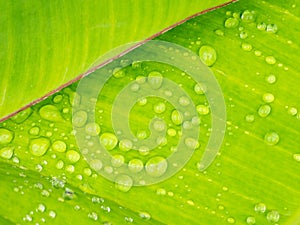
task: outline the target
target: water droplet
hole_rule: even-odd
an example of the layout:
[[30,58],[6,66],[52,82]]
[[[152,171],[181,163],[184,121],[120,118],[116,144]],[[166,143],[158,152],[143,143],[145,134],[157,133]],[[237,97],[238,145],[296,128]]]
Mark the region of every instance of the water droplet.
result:
[[62,160],[58,160],[60,161],[57,161],[56,166],[57,169],[62,169],[64,166],[64,162]]
[[5,158],[3,159],[8,159],[12,158],[14,151],[14,147],[12,146],[8,146],[6,147],[2,147],[4,148],[0,149],[0,157]]
[[206,85],[202,83],[197,83],[196,85],[195,83],[194,89],[195,93],[201,95],[206,93],[207,89]]
[[56,122],[63,121],[63,119],[59,111],[55,106],[51,105],[45,105],[40,108],[39,113],[41,117],[42,118],[49,121]]
[[277,80],[275,75],[271,74],[269,75],[264,79],[270,84],[274,84],[276,81]]
[[159,89],[161,86],[163,81],[163,77],[161,73],[156,71],[153,71],[148,74],[148,82],[153,89]]
[[139,99],[138,103],[140,106],[148,104],[147,103],[147,98],[142,98],[140,99]]
[[124,218],[125,222],[132,223],[134,221],[133,218],[129,217],[126,217]]
[[143,170],[144,164],[143,166],[143,162],[139,159],[131,159],[128,164],[128,168],[131,172],[136,173],[141,172],[139,171]]
[[92,212],[88,213],[88,218],[93,220],[96,221],[98,220],[98,216],[96,212]]
[[138,130],[136,134],[136,137],[139,139],[146,139],[148,136],[147,131],[143,130]]
[[63,194],[63,198],[66,200],[72,200],[74,197],[74,191],[73,190],[69,188],[65,188],[65,190]]
[[116,177],[115,183],[115,187],[119,190],[123,192],[128,192],[131,188],[133,184],[133,182],[132,178],[127,175],[120,175]]
[[44,211],[45,213],[46,208],[47,207],[43,204],[39,204],[37,208],[38,211],[43,213]]
[[61,94],[58,94],[53,97],[53,101],[54,103],[58,103],[62,101],[63,97]]
[[160,119],[156,119],[153,124],[153,127],[156,131],[161,132],[165,130],[166,128],[166,123],[164,121]]
[[148,220],[152,217],[151,216],[149,213],[145,212],[139,212],[139,216],[143,219]]
[[210,111],[208,106],[202,105],[198,105],[196,108],[197,112],[201,115],[205,115],[209,114]]
[[118,143],[118,139],[117,138],[114,134],[110,133],[103,133],[100,137],[100,141],[103,146],[108,150],[111,150],[115,148]]
[[97,136],[100,132],[101,131],[100,126],[96,123],[89,123],[85,126],[85,130],[86,134],[90,135],[91,136]]
[[51,210],[50,212],[49,210],[49,216],[54,219],[56,216],[56,212],[55,212]]
[[142,84],[146,82],[146,77],[142,76],[137,76],[136,79],[136,83],[138,84]]
[[113,76],[116,78],[121,78],[125,76],[125,74],[124,69],[123,71],[121,67],[118,67],[114,69],[113,72]]
[[97,159],[94,159],[90,161],[90,165],[93,169],[97,171],[101,170],[103,165],[101,160]]
[[148,147],[146,146],[141,146],[138,150],[140,155],[144,155],[142,156],[148,155],[150,151]]
[[219,36],[224,36],[224,31],[223,31],[219,29],[218,29],[214,31],[215,34]]
[[288,110],[288,114],[293,115],[291,116],[295,116],[298,112],[298,110],[294,107],[289,107]]
[[177,132],[175,129],[171,128],[170,127],[167,131],[167,134],[172,137],[176,136]]
[[117,154],[119,155],[114,155],[111,160],[111,163],[113,167],[119,167],[123,165],[125,161],[125,160],[124,156]]
[[50,145],[50,143],[49,139],[41,137],[42,138],[32,139],[30,142],[29,148],[31,153],[36,156],[40,156],[44,155],[47,151]]
[[66,143],[62,141],[58,140],[54,142],[53,141],[52,148],[53,150],[59,152],[65,152],[67,148]]
[[237,18],[233,18],[231,17],[227,19],[226,18],[224,25],[226,28],[236,28],[239,24],[239,22]]
[[140,87],[140,85],[136,83],[132,84],[130,87],[131,91],[135,92],[139,91]]
[[241,17],[242,21],[248,23],[254,22],[256,18],[255,12],[252,11],[251,13],[249,10],[245,10],[242,14]]
[[177,110],[173,110],[171,114],[171,117],[172,121],[175,125],[179,125],[182,124],[183,120],[183,117],[181,113]]
[[160,114],[164,112],[166,108],[166,107],[165,103],[161,102],[157,104],[154,106],[154,112],[158,114]]
[[265,59],[265,60],[268,64],[273,65],[277,62],[276,61],[275,57],[271,56],[267,56]]
[[265,104],[266,105],[261,105],[258,109],[258,114],[260,117],[264,117],[263,118],[268,116],[271,112],[271,107],[269,105]]
[[300,153],[296,154],[293,154],[293,159],[297,161],[298,162],[300,162]]
[[39,127],[35,126],[36,127],[32,127],[29,131],[29,134],[36,136],[39,135],[40,129]]
[[164,146],[167,144],[167,138],[163,136],[159,136],[156,140],[157,145]]
[[246,219],[247,224],[252,225],[254,225],[256,222],[255,217],[251,216],[248,216]]
[[82,110],[78,111],[73,115],[72,122],[75,127],[80,127],[84,126],[87,120],[87,116],[88,117],[86,112]]
[[8,144],[12,141],[14,137],[14,133],[13,132],[9,130],[4,128],[0,128],[0,145],[4,145]]
[[248,115],[246,115],[245,118],[246,121],[251,123],[252,122],[253,122],[255,118],[254,115],[250,114]]
[[251,44],[247,43],[242,43],[241,48],[245,51],[251,51],[253,47],[252,46]]
[[195,149],[199,147],[199,143],[196,139],[192,138],[186,138],[184,141],[185,144],[188,148]]
[[162,157],[158,156],[157,156],[148,160],[145,166],[145,167],[147,174],[153,177],[159,177],[163,175],[166,172],[168,165],[167,161]]
[[125,151],[130,151],[128,150],[132,149],[133,145],[132,141],[131,141],[127,139],[124,139],[119,142],[119,146],[120,150]]
[[239,35],[241,39],[245,39],[249,36],[248,35],[245,31],[241,31]]
[[266,30],[267,25],[263,22],[259,23],[258,22],[256,26],[257,28],[257,29],[262,31]]
[[166,190],[163,188],[159,188],[156,190],[156,194],[159,195],[166,195]]
[[227,222],[231,224],[234,224],[235,223],[235,219],[231,217],[229,217],[228,219],[227,217]]
[[67,172],[72,173],[75,171],[75,167],[72,165],[67,165],[65,169],[66,169]]
[[259,56],[258,57],[262,55],[262,52],[258,50],[255,50],[254,52],[255,56]]
[[266,94],[263,94],[262,98],[264,102],[269,103],[273,102],[274,100],[275,99],[273,94],[269,93],[264,93]]
[[269,212],[268,212],[266,217],[269,222],[273,222],[275,223],[279,221],[280,217],[280,215],[278,211],[274,210],[273,210]]
[[79,161],[80,157],[80,155],[77,151],[73,150],[70,150],[66,152],[66,157],[70,163],[75,163]]
[[199,55],[202,62],[208,66],[211,66],[216,62],[217,56],[216,50],[212,47],[208,45],[203,45],[199,50]]
[[267,144],[270,145],[276,145],[279,141],[280,140],[279,135],[275,132],[267,132],[265,135],[264,139]]
[[266,31],[272,33],[276,33],[278,29],[277,25],[275,24],[268,24],[266,28]]
[[254,206],[254,211],[258,213],[264,213],[265,212],[267,208],[265,204],[263,203],[259,203]]
[[22,111],[21,111],[12,117],[10,119],[14,122],[19,124],[23,122],[32,114],[33,111],[30,107],[26,109]]

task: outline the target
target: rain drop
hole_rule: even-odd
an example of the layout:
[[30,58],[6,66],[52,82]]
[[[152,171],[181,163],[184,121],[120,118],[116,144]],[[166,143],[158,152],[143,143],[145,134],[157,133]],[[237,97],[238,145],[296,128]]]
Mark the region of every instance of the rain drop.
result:
[[212,47],[208,45],[203,45],[199,50],[199,55],[202,62],[208,66],[211,66],[216,62],[217,56],[216,50]]
[[35,156],[40,156],[44,155],[47,151],[50,145],[50,143],[49,139],[42,137],[41,138],[33,139],[30,141],[29,148],[31,153]]
[[276,145],[279,141],[280,140],[279,135],[275,132],[270,132],[266,133],[264,138],[265,142],[269,145]]
[[40,108],[39,113],[41,117],[42,118],[49,121],[56,122],[63,121],[63,119],[59,111],[55,106],[51,105],[45,105]]
[[100,137],[100,141],[103,146],[108,150],[111,150],[115,148],[118,143],[118,139],[117,138],[114,134],[110,133],[103,133]]
[[163,77],[161,73],[156,71],[153,71],[148,74],[148,82],[153,89],[159,89],[161,86],[163,81]]
[[123,192],[128,192],[131,188],[133,184],[133,182],[132,178],[127,175],[120,175],[116,177],[115,183],[115,187],[119,190]]
[[166,172],[168,165],[167,161],[162,157],[158,156],[157,156],[148,160],[145,166],[145,167],[147,174],[153,177],[159,177],[163,175]]

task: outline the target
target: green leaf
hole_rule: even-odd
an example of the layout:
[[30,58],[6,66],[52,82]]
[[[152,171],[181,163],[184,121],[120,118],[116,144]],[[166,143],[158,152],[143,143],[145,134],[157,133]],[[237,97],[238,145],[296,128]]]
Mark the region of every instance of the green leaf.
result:
[[[65,224],[70,218],[73,224],[91,223],[97,214],[99,222],[149,224],[299,224],[300,177],[299,173],[300,155],[298,139],[300,127],[299,100],[299,47],[298,42],[299,4],[279,1],[240,1],[235,3],[189,20],[155,39],[166,43],[179,45],[172,48],[162,48],[165,52],[182,53],[180,60],[172,55],[166,61],[174,60],[174,65],[161,62],[160,48],[155,52],[147,52],[147,43],[91,74],[86,79],[95,82],[86,86],[86,93],[79,92],[84,79],[69,86],[39,103],[0,124],[1,190],[7,198],[1,199],[0,214],[14,223],[28,223],[28,215],[37,223],[42,215],[34,210],[40,202],[56,213],[54,218],[49,217],[49,210],[45,216],[48,223],[55,224]],[[156,183],[157,179],[164,178],[175,164],[168,164],[168,157],[177,150],[176,146],[181,139],[181,125],[188,129],[192,122],[197,126],[197,120],[186,121],[184,117],[194,112],[189,109],[187,114],[174,111],[176,104],[171,101],[171,96],[175,96],[181,106],[186,107],[193,102],[200,121],[199,140],[185,138],[183,153],[189,153],[189,148],[196,148],[186,165],[173,176]],[[210,81],[215,78],[220,85],[226,105],[226,133],[217,157],[207,169],[199,162],[206,153],[210,138],[216,133],[214,119],[218,110],[218,90]],[[119,136],[124,134],[113,128],[129,124],[132,134],[143,144],[134,152],[134,144]],[[195,78],[206,81],[200,84],[191,78],[196,60],[208,65],[212,73],[206,68]],[[152,148],[152,142],[147,142],[147,137],[166,131],[166,142],[162,137],[158,142],[160,147]],[[93,203],[92,196],[103,199],[112,210],[108,212]],[[134,105],[130,100],[139,93],[143,96],[143,87],[150,87],[150,96],[142,98]],[[133,172],[153,177],[143,181],[153,184],[135,186],[140,177]],[[132,173],[113,174],[123,166],[130,168]],[[177,84],[168,90],[163,89],[167,79]],[[104,160],[107,155],[103,150],[104,145],[114,157],[110,161]],[[41,183],[47,192],[33,188],[35,183]],[[196,56],[181,51],[183,47],[192,51]],[[151,56],[157,60],[135,60]],[[98,93],[95,98],[90,98],[87,94],[94,92]],[[80,210],[74,212],[74,205],[80,205]],[[187,72],[179,65],[188,65]],[[97,84],[103,85],[100,94]],[[164,92],[166,101],[159,96]],[[210,153],[217,149],[208,149]],[[8,198],[11,204],[7,207]],[[99,148],[99,140],[103,146]],[[179,158],[177,166],[182,162]]]
[[0,119],[12,113],[46,95],[53,94],[55,89],[74,79],[91,67],[99,56],[118,46],[143,40],[171,25],[191,15],[203,10],[226,2],[222,0],[206,1],[195,0],[187,2],[178,1],[124,1],[120,0],[108,1],[92,1],[84,2],[80,0],[62,2],[58,0],[46,2],[36,0],[32,1],[0,1],[0,7],[2,11],[0,18],[0,67],[1,71],[0,88]]

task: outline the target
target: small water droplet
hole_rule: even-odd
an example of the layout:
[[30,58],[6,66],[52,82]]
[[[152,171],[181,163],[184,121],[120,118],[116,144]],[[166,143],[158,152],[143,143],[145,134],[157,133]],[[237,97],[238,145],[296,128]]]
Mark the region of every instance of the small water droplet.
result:
[[132,178],[127,175],[120,175],[116,177],[115,183],[115,187],[119,190],[123,192],[128,192],[131,188],[133,184],[133,182]]
[[267,209],[266,204],[262,203],[257,203],[254,207],[254,211],[258,213],[264,213],[266,210]]
[[252,225],[254,225],[256,222],[255,217],[251,216],[248,216],[246,219],[247,224]]
[[268,24],[266,28],[266,31],[272,33],[276,33],[278,29],[277,25],[275,24]]
[[127,139],[123,139],[119,142],[119,146],[120,150],[125,151],[130,151],[128,150],[132,149],[133,145],[132,141],[131,141]]
[[274,84],[276,81],[277,80],[275,75],[271,74],[269,75],[264,79],[270,84]]
[[9,130],[4,128],[0,128],[0,145],[4,145],[8,144],[12,141],[14,137],[14,133],[13,132]]
[[77,151],[73,150],[70,150],[66,152],[66,157],[70,163],[75,163],[79,161],[80,157],[80,155]]
[[137,84],[142,84],[146,82],[146,77],[144,76],[137,76],[135,80]]
[[231,18],[227,18],[225,21],[224,26],[227,28],[236,28],[239,24],[239,20],[236,18],[235,18],[229,17]]
[[136,92],[140,90],[140,85],[136,83],[132,84],[130,87],[131,91]]
[[29,134],[36,136],[39,135],[40,131],[40,128],[36,126],[32,127],[29,131]]
[[254,52],[255,56],[257,56],[258,57],[262,55],[262,52],[258,50],[255,50]]
[[183,96],[179,97],[179,104],[183,106],[187,106],[191,103],[190,102],[189,98],[185,97],[186,96]]
[[246,115],[245,118],[246,121],[251,123],[252,122],[256,119],[255,118],[253,114],[248,114],[250,115]]
[[121,78],[125,76],[125,74],[124,69],[123,71],[121,67],[118,67],[114,69],[113,72],[113,76],[116,78]]
[[45,213],[46,207],[45,205],[41,203],[41,204],[38,205],[37,209],[38,211],[43,213],[44,211]]
[[149,154],[150,150],[149,149],[147,146],[141,146],[138,150],[140,155],[144,156]]
[[235,223],[235,219],[232,217],[228,217],[227,220],[228,223],[233,224]]
[[213,32],[217,35],[220,36],[224,36],[224,31],[220,30],[221,29],[217,29]]
[[56,216],[56,212],[55,212],[51,210],[50,212],[49,210],[49,216],[54,219]]
[[113,167],[119,167],[123,165],[125,161],[125,160],[124,156],[117,154],[118,155],[114,155],[111,160],[111,163]]
[[131,172],[136,173],[140,172],[141,171],[142,171],[144,166],[142,161],[139,159],[131,159],[128,164],[128,168]]
[[65,152],[67,148],[66,143],[62,141],[58,140],[56,141],[54,141],[52,145],[52,149],[55,151],[60,152]]
[[87,116],[88,117],[86,112],[82,110],[78,111],[73,115],[72,122],[75,127],[80,127],[84,126],[87,120]]
[[293,154],[293,159],[297,161],[298,162],[300,162],[300,153],[296,153],[298,154]]
[[118,143],[118,139],[117,138],[114,134],[110,133],[103,133],[100,137],[100,141],[103,146],[108,150],[111,150],[115,148]]
[[271,112],[271,106],[270,106],[266,104],[265,105],[261,105],[258,109],[258,114],[259,116],[265,118],[263,117],[267,117]]
[[164,188],[159,188],[156,190],[156,194],[159,195],[166,195],[167,192],[166,191]]
[[254,11],[245,10],[242,14],[241,17],[242,21],[248,23],[255,22],[256,16]]
[[206,85],[202,83],[197,83],[196,85],[195,83],[194,89],[195,93],[201,95],[206,93],[207,89]]
[[141,107],[142,106],[147,104],[147,98],[141,98],[142,99],[139,99],[138,103]]
[[35,156],[40,156],[44,155],[47,151],[50,145],[50,143],[49,139],[42,137],[41,138],[33,139],[30,141],[29,148],[31,153]]
[[279,221],[280,217],[280,215],[278,211],[274,210],[273,210],[269,212],[268,212],[266,217],[269,222],[271,222],[275,223]]
[[148,212],[139,212],[139,216],[143,219],[148,220],[150,220],[151,216]]
[[182,124],[183,121],[183,117],[181,113],[177,110],[173,110],[171,114],[171,118],[172,122],[176,125],[178,125]]
[[26,109],[22,111],[21,111],[12,117],[10,119],[14,122],[19,124],[23,122],[32,114],[33,111],[30,107]]
[[253,48],[251,44],[247,43],[242,43],[241,48],[245,51],[251,51]]
[[63,121],[63,119],[60,112],[59,111],[55,106],[51,105],[44,105],[46,106],[42,106],[39,110],[40,117],[46,120],[54,122],[58,122]]
[[293,115],[291,116],[295,116],[298,112],[298,110],[294,107],[289,107],[288,110],[288,114]]
[[166,172],[168,165],[167,161],[162,157],[158,156],[157,156],[148,160],[145,166],[145,171],[146,169],[147,174],[153,177],[159,177],[161,176]]
[[267,144],[270,145],[276,145],[279,141],[280,140],[279,135],[275,132],[267,132],[265,135],[264,139]]
[[57,161],[56,166],[57,169],[62,169],[64,166],[64,162],[62,160],[58,160],[60,161]]
[[202,62],[208,66],[212,66],[216,61],[217,59],[217,55],[216,50],[212,47],[208,45],[203,45],[199,50],[199,56]]
[[210,111],[208,106],[204,105],[200,105],[196,106],[196,108],[197,112],[201,115],[205,115],[209,114]]
[[263,94],[262,98],[264,102],[269,103],[273,102],[274,100],[275,99],[273,94],[271,93],[267,93]]
[[11,159],[13,155],[14,151],[14,147],[12,146],[7,146],[0,149],[0,157],[4,158],[5,159]]
[[145,139],[149,136],[148,135],[147,131],[143,130],[138,130],[136,134],[136,136],[137,138],[143,140],[141,139]]
[[267,25],[263,22],[259,22],[261,23],[257,23],[256,28],[257,26],[257,29],[262,31],[266,30]]
[[243,31],[241,31],[239,35],[241,39],[246,39],[248,36],[247,32]]
[[156,71],[153,71],[148,74],[148,82],[153,89],[159,89],[161,86],[163,81],[163,77],[161,73]]
[[154,106],[154,112],[158,114],[160,114],[164,112],[166,108],[166,107],[165,103],[161,102],[157,104]]
[[196,139],[192,138],[189,138],[189,137],[185,139],[184,142],[187,147],[191,149],[197,149],[199,147],[199,143]]
[[153,127],[156,131],[161,132],[165,130],[166,128],[166,124],[163,120],[159,119],[156,119],[153,123]]
[[267,56],[265,59],[265,60],[268,64],[273,65],[277,62],[276,61],[275,57],[271,56]]
[[96,221],[98,220],[98,214],[95,212],[92,212],[88,213],[88,218],[93,220]]
[[100,126],[96,123],[88,123],[85,127],[85,131],[87,135],[93,136],[97,136],[100,132],[101,130]]

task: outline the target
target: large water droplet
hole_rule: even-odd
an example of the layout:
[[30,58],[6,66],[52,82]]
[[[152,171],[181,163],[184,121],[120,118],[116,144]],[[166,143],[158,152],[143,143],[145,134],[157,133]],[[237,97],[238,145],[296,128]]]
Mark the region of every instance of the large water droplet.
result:
[[148,82],[153,89],[159,89],[161,86],[163,81],[163,77],[161,73],[156,71],[153,71],[148,74]]
[[161,132],[165,130],[166,128],[166,124],[163,120],[159,119],[156,119],[153,123],[153,127],[156,131]]
[[125,151],[130,151],[128,150],[132,149],[133,145],[132,141],[131,141],[127,139],[123,139],[119,142],[119,146],[120,150]]
[[247,224],[252,225],[254,225],[256,222],[255,217],[251,216],[248,216],[246,219]]
[[258,22],[256,26],[258,30],[264,31],[266,29],[267,25],[263,22],[259,23]]
[[233,18],[231,17],[227,19],[226,18],[224,25],[226,28],[236,28],[239,24],[239,22],[237,18]]
[[196,108],[197,112],[201,115],[205,115],[209,114],[210,111],[208,106],[204,105],[200,105],[196,106]]
[[77,151],[73,150],[70,150],[66,152],[66,157],[70,163],[77,163],[75,162],[79,161],[80,157],[80,155]]
[[276,33],[278,29],[277,25],[275,24],[268,24],[266,28],[266,31],[272,33]]
[[14,137],[14,133],[13,132],[9,130],[4,128],[0,128],[0,145],[4,145],[8,144],[12,141]]
[[36,136],[39,135],[40,129],[39,127],[35,126],[36,127],[32,127],[29,131],[29,134]]
[[271,106],[270,106],[266,104],[261,106],[258,108],[258,114],[260,117],[264,117],[263,118],[268,116],[271,112]]
[[271,222],[275,223],[279,221],[280,217],[280,215],[278,211],[274,210],[273,210],[269,212],[268,212],[266,217],[269,222]]
[[123,192],[128,192],[131,188],[133,184],[133,182],[132,178],[127,175],[120,175],[116,177],[115,183],[115,187],[119,190]]
[[45,105],[40,108],[39,113],[41,117],[42,118],[49,121],[56,122],[63,121],[63,119],[60,112],[59,111],[54,105]]
[[203,45],[199,50],[199,55],[202,62],[208,66],[211,66],[216,62],[217,56],[216,50],[212,47],[207,45]]
[[4,148],[0,149],[0,157],[4,158],[5,159],[10,159],[13,155],[14,151],[14,147],[12,146],[8,146],[6,147],[2,147]]
[[131,172],[136,173],[140,172],[141,171],[142,171],[144,166],[142,161],[139,159],[131,159],[128,164],[128,168]]
[[10,118],[12,121],[19,124],[23,122],[32,114],[33,111],[30,107],[20,112],[14,116]]
[[84,126],[87,120],[87,116],[88,117],[86,112],[82,110],[78,111],[73,115],[72,122],[75,127],[80,127]]
[[276,81],[277,80],[275,75],[271,74],[269,75],[264,79],[270,84],[274,84]]
[[264,102],[269,103],[273,102],[275,98],[273,94],[271,93],[266,93],[264,94],[263,94],[262,98]]
[[148,161],[145,166],[146,171],[150,176],[155,177],[159,177],[163,175],[166,172],[168,165],[167,161],[162,157],[157,156],[148,160]]
[[264,139],[267,144],[270,145],[276,145],[279,141],[280,140],[279,135],[275,132],[267,132],[265,135]]
[[119,155],[114,155],[111,160],[111,163],[113,167],[119,167],[123,165],[125,161],[125,160],[124,156],[117,154]]
[[275,57],[271,56],[267,56],[265,59],[265,60],[268,64],[273,65],[277,62],[276,61]]
[[50,143],[49,139],[42,137],[41,138],[33,139],[30,142],[29,148],[31,153],[36,156],[40,156],[44,155],[47,151],[50,145]]
[[195,83],[194,89],[195,93],[201,95],[206,93],[207,89],[206,85],[202,83],[197,83],[196,85]]
[[199,143],[196,139],[192,138],[188,138],[190,137],[186,138],[184,142],[187,147],[191,149],[195,149],[199,147]]
[[159,114],[163,113],[166,109],[166,107],[165,103],[161,102],[157,104],[154,106],[154,112],[158,114]]
[[108,150],[111,150],[115,148],[118,143],[118,139],[117,138],[114,134],[110,133],[103,133],[100,137],[100,141],[103,146]]

